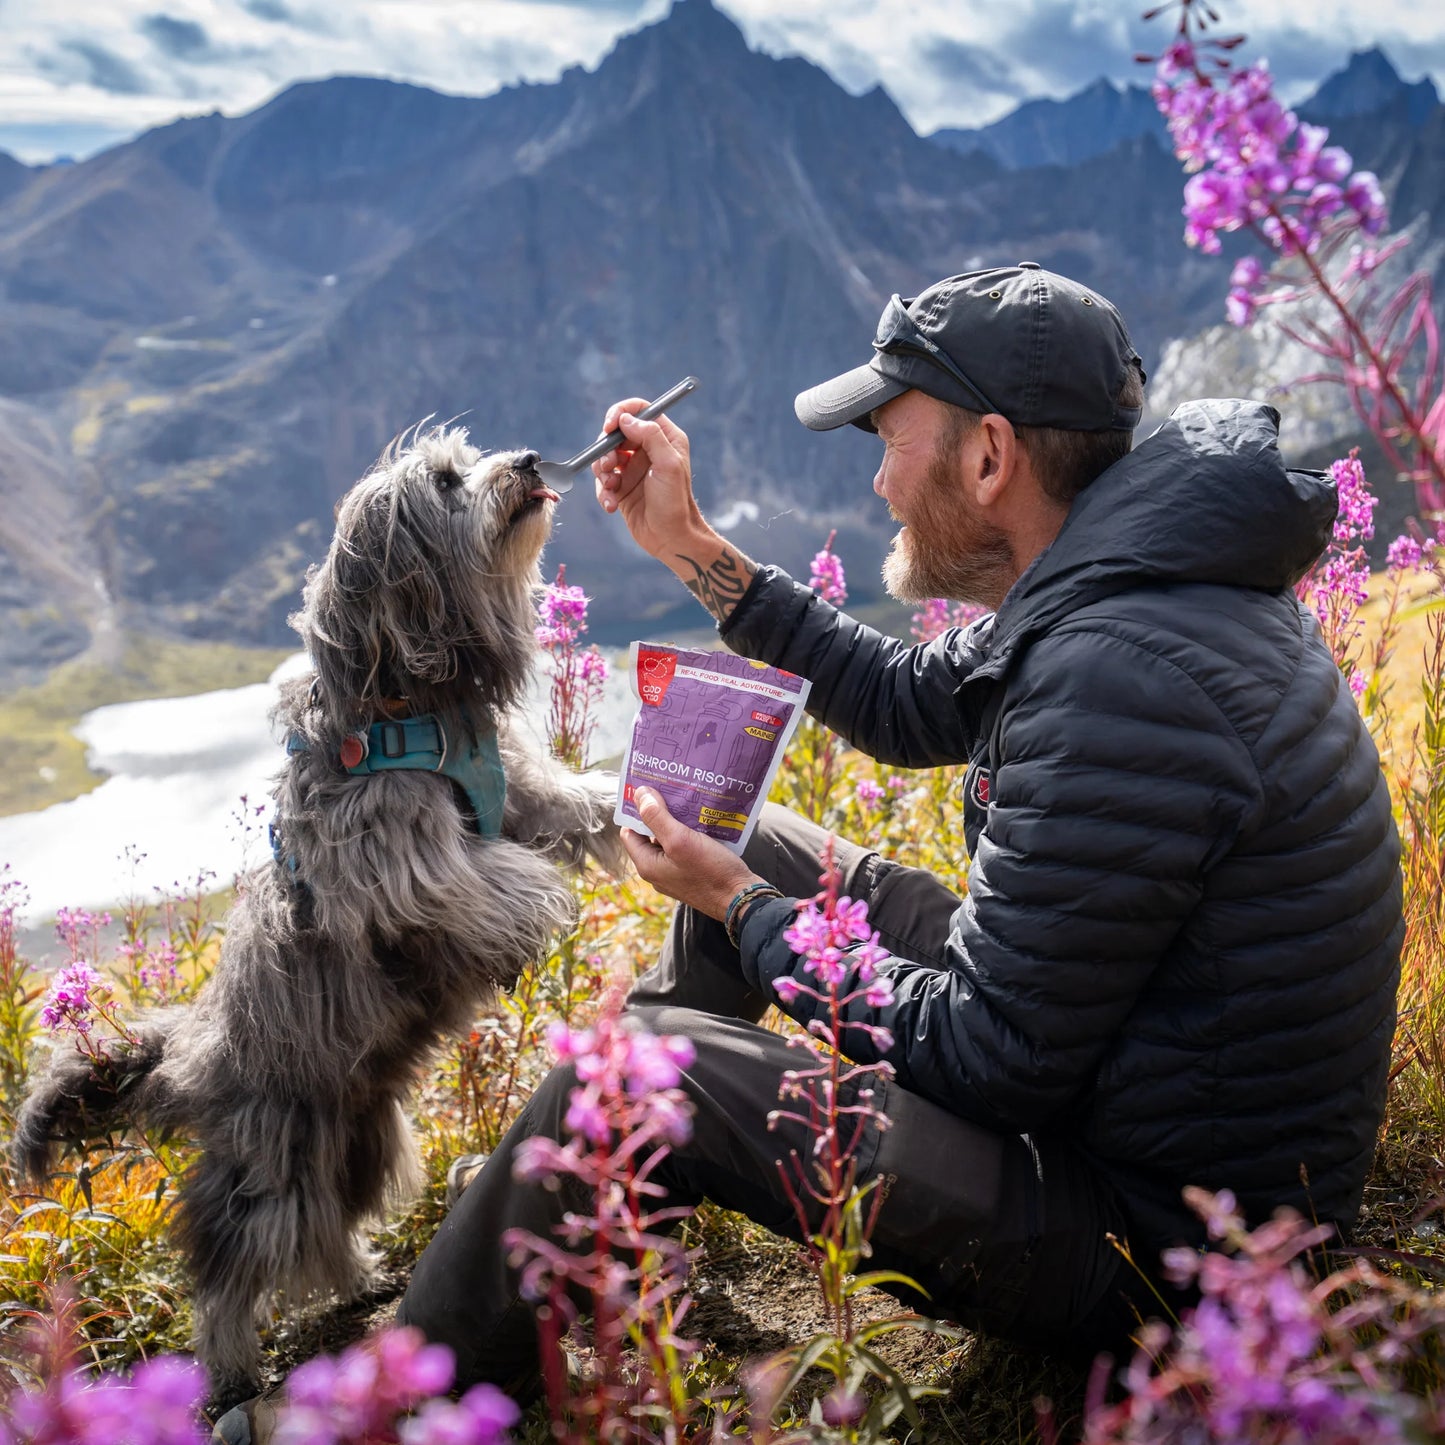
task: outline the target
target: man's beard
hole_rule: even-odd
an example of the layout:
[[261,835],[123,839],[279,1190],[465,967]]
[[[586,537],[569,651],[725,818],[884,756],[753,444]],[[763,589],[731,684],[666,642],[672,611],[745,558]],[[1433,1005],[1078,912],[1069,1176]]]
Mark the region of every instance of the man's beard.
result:
[[1003,530],[979,517],[954,470],[954,448],[936,447],[927,469],[924,482],[911,502],[905,531],[896,536],[882,568],[886,591],[900,602],[919,604],[936,597],[997,607],[1014,579],[1013,551]]

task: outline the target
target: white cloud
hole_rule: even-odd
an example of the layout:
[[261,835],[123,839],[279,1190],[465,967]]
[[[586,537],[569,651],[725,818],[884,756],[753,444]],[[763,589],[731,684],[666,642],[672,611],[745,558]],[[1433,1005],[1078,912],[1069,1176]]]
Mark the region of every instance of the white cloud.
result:
[[14,128],[63,125],[134,132],[180,116],[217,110],[242,114],[294,81],[343,74],[383,75],[457,92],[483,94],[519,80],[550,81],[570,64],[596,65],[620,32],[665,14],[669,0],[616,4],[537,3],[533,0],[354,0],[342,6],[311,0],[70,0],[48,7],[21,0],[0,0],[0,146]]
[[[122,135],[189,113],[247,111],[292,81],[345,73],[378,74],[464,93],[484,94],[517,80],[550,81],[571,64],[596,65],[619,34],[661,17],[670,0],[164,0],[65,0],[45,7],[30,0],[0,0],[0,145],[65,129]],[[805,54],[854,91],[883,83],[918,130],[984,123],[1011,108],[1018,95],[1071,93],[1102,73],[1119,80],[1146,76],[1130,59],[1139,46],[1163,43],[1170,22],[1140,25],[1137,0],[1019,0],[1005,8],[990,0],[722,0],[753,44],[774,54]],[[1251,0],[1224,8],[1224,24],[1249,32],[1248,55],[1270,55],[1288,91],[1340,64],[1351,50],[1382,42],[1409,79],[1431,66],[1445,77],[1445,16],[1437,6],[1402,0],[1364,7],[1348,0]],[[46,141],[31,143],[37,158]]]
[[[981,71],[1011,76],[1024,94],[1064,97],[1100,76],[1146,84],[1149,70],[1132,59],[1138,51],[1163,48],[1172,32],[1173,10],[1146,26],[1139,17],[1146,5],[1129,0],[1019,0],[1001,7],[993,0],[901,0],[891,4],[866,0],[725,0],[725,5],[756,43],[773,53],[803,53],[821,63],[853,90],[881,82],[921,134],[946,125],[976,126],[998,118],[1018,102],[1009,94],[980,87]],[[1221,32],[1248,35],[1241,55],[1271,57],[1288,99],[1297,98],[1301,84],[1289,85],[1291,77],[1302,74],[1306,90],[1346,61],[1350,52],[1382,43],[1407,80],[1432,71],[1438,83],[1445,80],[1445,9],[1411,0],[1388,0],[1364,8],[1354,0],[1264,0],[1232,5],[1224,0]],[[987,65],[962,68],[957,77],[926,63],[930,50],[972,51]]]

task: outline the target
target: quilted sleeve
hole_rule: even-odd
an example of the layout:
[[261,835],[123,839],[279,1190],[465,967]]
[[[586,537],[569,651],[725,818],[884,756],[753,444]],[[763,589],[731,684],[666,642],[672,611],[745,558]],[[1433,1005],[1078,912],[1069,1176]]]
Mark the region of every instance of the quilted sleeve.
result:
[[952,629],[927,646],[910,646],[857,622],[775,567],[761,568],[748,591],[720,632],[725,644],[744,655],[799,674],[813,682],[807,710],[859,750],[889,766],[918,768],[962,761],[967,757],[970,735],[961,723],[954,692],[981,658],[972,640],[975,630]]

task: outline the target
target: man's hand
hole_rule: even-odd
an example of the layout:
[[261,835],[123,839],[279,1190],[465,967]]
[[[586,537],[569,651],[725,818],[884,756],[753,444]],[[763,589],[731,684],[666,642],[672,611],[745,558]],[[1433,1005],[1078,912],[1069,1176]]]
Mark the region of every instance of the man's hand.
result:
[[634,398],[614,404],[606,414],[603,431],[622,430],[625,442],[592,464],[598,501],[606,512],[619,511],[635,541],[651,555],[666,562],[678,544],[699,533],[710,531],[694,499],[691,486],[690,443],[685,432],[664,415],[652,421],[640,421],[635,414],[648,404],[645,400]]
[[638,397],[612,405],[604,420],[604,431],[622,431],[626,443],[593,463],[598,502],[607,513],[619,512],[635,541],[680,578],[720,623],[725,622],[753,579],[756,567],[708,525],[694,499],[691,480],[688,436],[666,416],[644,422],[635,415],[648,404]]
[[729,904],[743,886],[761,881],[739,857],[720,844],[671,817],[660,795],[648,788],[638,788],[634,796],[638,814],[655,836],[651,838],[630,829],[623,829],[621,839],[640,876],[657,890],[717,920],[723,920]]

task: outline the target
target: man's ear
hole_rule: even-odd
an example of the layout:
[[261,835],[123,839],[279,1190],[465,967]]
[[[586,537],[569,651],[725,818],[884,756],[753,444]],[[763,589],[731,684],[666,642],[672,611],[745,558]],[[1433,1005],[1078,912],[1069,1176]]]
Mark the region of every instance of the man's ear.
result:
[[1015,475],[1018,463],[1018,439],[1010,422],[1000,414],[990,413],[982,416],[973,438],[977,451],[975,459],[974,494],[979,505],[988,506],[1002,499]]

